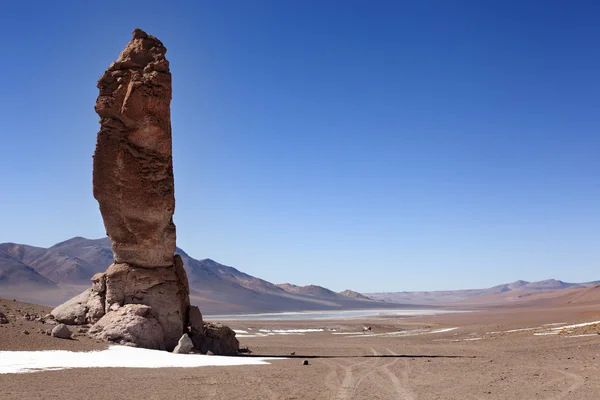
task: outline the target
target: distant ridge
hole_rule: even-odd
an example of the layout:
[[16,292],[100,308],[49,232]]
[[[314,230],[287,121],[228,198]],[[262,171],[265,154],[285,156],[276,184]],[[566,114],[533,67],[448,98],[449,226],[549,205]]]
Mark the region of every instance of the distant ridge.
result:
[[347,297],[356,298],[354,299],[368,300],[373,301],[373,299],[355,291],[349,290],[345,290],[341,292],[339,292],[339,294]]
[[414,292],[407,291],[399,292],[366,293],[365,295],[371,298],[392,303],[415,304],[444,305],[468,302],[470,304],[491,302],[495,303],[499,301],[512,301],[516,298],[520,299],[527,297],[536,292],[544,292],[561,291],[569,289],[581,289],[595,285],[599,283],[598,281],[583,283],[571,283],[553,279],[547,279],[541,281],[531,282],[520,280],[511,283],[503,284],[483,289],[452,290],[444,291]]
[[[197,260],[191,257],[179,247],[176,252],[182,256],[189,281],[192,302],[200,305],[204,314],[224,314],[239,313],[371,308],[386,307],[384,303],[358,297],[351,297],[342,295],[320,286],[312,285],[302,287],[290,284],[284,285],[276,285],[210,259]],[[0,297],[14,298],[42,304],[55,305],[90,287],[90,279],[96,272],[104,272],[114,259],[109,238],[95,239],[88,239],[81,237],[75,237],[46,248],[10,243],[0,243]]]

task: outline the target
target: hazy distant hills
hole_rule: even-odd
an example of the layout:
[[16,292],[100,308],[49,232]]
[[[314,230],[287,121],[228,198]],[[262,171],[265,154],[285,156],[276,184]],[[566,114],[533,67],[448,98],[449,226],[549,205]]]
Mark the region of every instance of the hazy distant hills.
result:
[[[570,283],[552,279],[536,282],[518,281],[483,289],[413,292],[360,293],[350,290],[338,293],[317,285],[299,286],[288,283],[276,285],[210,259],[196,260],[182,250],[176,250],[182,256],[189,280],[192,302],[201,306],[204,313],[210,314],[318,310],[402,307],[406,305],[487,304],[504,304],[508,302],[535,301],[545,301],[560,295],[569,302],[595,298],[599,289],[579,295],[577,290],[593,287],[600,282]],[[79,236],[46,248],[10,243],[0,243],[0,296],[41,304],[56,305],[90,287],[90,279],[95,273],[104,271],[114,261],[109,238],[91,240]]]
[[442,304],[464,303],[475,304],[479,303],[483,304],[488,303],[501,303],[532,296],[535,292],[539,292],[543,291],[552,292],[568,289],[581,289],[597,285],[600,281],[589,282],[585,283],[570,283],[553,279],[543,280],[544,281],[530,282],[521,280],[484,289],[451,290],[447,291],[399,292],[366,293],[365,295],[372,299],[381,300],[392,303],[437,305]]
[[[342,309],[391,307],[383,302],[372,300],[352,291],[347,291],[340,294],[319,286],[312,285],[303,287],[289,284],[276,285],[210,259],[196,260],[179,248],[176,252],[182,256],[190,285],[192,302],[201,306],[202,311],[207,314]],[[55,305],[90,287],[90,279],[95,273],[104,271],[112,263],[113,257],[109,238],[91,240],[79,236],[46,248],[10,243],[0,244],[0,297],[7,297],[44,304]]]

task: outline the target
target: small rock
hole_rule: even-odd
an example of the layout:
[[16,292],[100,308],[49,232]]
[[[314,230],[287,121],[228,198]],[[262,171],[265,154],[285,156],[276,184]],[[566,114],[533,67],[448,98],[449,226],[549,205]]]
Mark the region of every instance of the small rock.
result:
[[59,324],[52,329],[51,335],[54,337],[65,339],[70,339],[71,337],[71,332],[68,327],[64,324]]
[[308,360],[304,360],[303,365],[309,365],[309,361]]
[[1,311],[0,313],[0,324],[7,324],[9,322],[6,316]]
[[50,331],[49,329],[45,331],[45,334],[49,336],[51,335],[51,329]]
[[173,351],[173,353],[180,354],[189,354],[192,349],[193,349],[194,345],[187,333],[183,334],[181,338],[179,339],[178,344]]
[[212,351],[208,350],[206,354],[207,355],[214,355],[214,353]]
[[26,330],[25,329],[22,333],[26,335],[29,335],[29,332]]

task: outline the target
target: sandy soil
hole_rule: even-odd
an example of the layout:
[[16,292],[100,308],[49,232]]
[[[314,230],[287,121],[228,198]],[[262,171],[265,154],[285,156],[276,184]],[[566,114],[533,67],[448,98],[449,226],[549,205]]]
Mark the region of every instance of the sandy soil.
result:
[[[106,368],[100,369],[81,369],[0,375],[0,399],[80,399],[100,396],[115,399],[420,399],[597,399],[600,395],[600,326],[593,325],[557,330],[551,335],[536,335],[564,325],[600,320],[600,306],[547,307],[498,308],[470,313],[410,318],[374,318],[366,320],[270,322],[230,322],[233,328],[240,331],[240,343],[252,350],[251,356],[289,356],[263,366],[144,369]],[[48,328],[39,322],[23,320],[23,312],[46,314],[48,308],[0,300],[0,310],[10,316],[11,323],[0,326],[0,350],[65,349],[79,351],[103,348],[107,345],[80,336],[71,341],[52,338],[37,331]],[[272,331],[307,328],[325,330],[300,334]],[[372,333],[361,333],[363,326],[371,326]],[[258,333],[269,336],[253,337]],[[308,359],[309,365],[301,365]]]

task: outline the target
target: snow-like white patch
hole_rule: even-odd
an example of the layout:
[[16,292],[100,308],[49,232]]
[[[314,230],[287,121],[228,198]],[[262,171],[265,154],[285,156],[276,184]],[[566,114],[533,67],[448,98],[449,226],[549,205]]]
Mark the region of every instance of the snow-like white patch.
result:
[[249,333],[245,330],[242,330],[234,329],[232,330],[237,334],[246,334]]
[[164,351],[151,350],[121,346],[112,346],[106,350],[90,352],[76,352],[55,350],[51,351],[0,351],[0,374],[20,373],[77,368],[105,368],[109,367],[132,368],[161,368],[176,367],[185,368],[215,366],[261,365],[270,364],[265,361],[275,358],[260,358],[213,356],[194,354],[175,354]]
[[589,337],[594,336],[598,337],[599,335],[596,333],[592,333],[594,334],[586,334],[572,335],[566,336],[569,337]]
[[476,338],[472,338],[462,339],[465,341],[476,341],[484,339],[479,337],[478,337]]
[[542,329],[544,327],[538,326],[540,327],[525,328],[515,329],[503,331],[487,332],[485,333],[488,334],[493,334],[508,333],[512,333],[517,332],[534,330],[538,329]]
[[549,326],[562,325],[566,323],[567,322],[561,322],[557,323],[553,323],[545,324],[542,326],[546,327],[544,326]]
[[[263,337],[277,335],[304,335],[305,333],[322,332],[325,330],[318,327],[318,329],[286,329],[288,330],[280,329],[259,329],[259,331],[255,333],[249,334],[245,331],[238,331],[241,333],[236,335],[237,338],[246,338]],[[247,329],[250,330],[250,328]]]
[[443,328],[432,330],[420,329],[405,331],[390,332],[374,334],[362,334],[351,336],[346,336],[347,338],[368,337],[379,337],[383,336],[387,337],[410,336],[433,334],[447,332],[459,329],[458,327],[454,327],[450,328]]
[[575,328],[592,325],[599,324],[600,324],[600,321],[593,321],[595,322],[590,322],[577,324],[571,325],[563,326],[552,328],[552,330],[556,330],[569,329]]
[[558,335],[559,332],[538,332],[534,333],[535,336],[539,336],[552,335]]
[[332,332],[333,335],[356,335],[362,334],[366,333],[362,331],[358,331],[356,332]]

